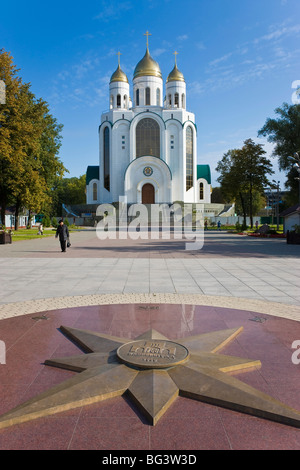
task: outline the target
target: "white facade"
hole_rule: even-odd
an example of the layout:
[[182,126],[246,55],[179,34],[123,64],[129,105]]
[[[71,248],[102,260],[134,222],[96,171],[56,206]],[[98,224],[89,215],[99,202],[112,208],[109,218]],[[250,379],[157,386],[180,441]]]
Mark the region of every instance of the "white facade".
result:
[[159,66],[151,57],[147,46],[145,55],[135,68],[131,98],[129,82],[120,65],[112,76],[109,86],[109,111],[102,113],[99,129],[99,176],[87,177],[87,204],[104,203],[111,203],[119,201],[119,197],[127,197],[128,203],[172,203],[176,201],[182,201],[187,203],[200,202],[210,203],[211,185],[210,177],[199,177],[199,165],[197,165],[197,132],[194,114],[186,110],[186,83],[176,64],[168,76],[164,95],[163,82]]
[[289,214],[284,217],[284,233],[288,232],[286,231],[291,231],[295,230],[295,226],[300,226],[300,211],[298,210],[299,211],[295,211]]

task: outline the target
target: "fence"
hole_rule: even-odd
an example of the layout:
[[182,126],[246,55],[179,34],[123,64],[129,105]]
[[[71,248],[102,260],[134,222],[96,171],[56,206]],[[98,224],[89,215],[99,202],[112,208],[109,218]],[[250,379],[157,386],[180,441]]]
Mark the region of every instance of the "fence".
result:
[[[244,222],[244,218],[241,216],[231,216],[227,217],[221,216],[210,216],[212,217],[208,217],[208,219],[212,225],[213,222],[215,225],[220,221],[221,225],[235,226],[237,222],[238,223],[242,225]],[[264,223],[262,222],[261,221],[261,217],[253,217],[253,224],[254,226],[257,220],[259,224]],[[246,217],[246,223],[249,227],[250,225],[250,217]]]

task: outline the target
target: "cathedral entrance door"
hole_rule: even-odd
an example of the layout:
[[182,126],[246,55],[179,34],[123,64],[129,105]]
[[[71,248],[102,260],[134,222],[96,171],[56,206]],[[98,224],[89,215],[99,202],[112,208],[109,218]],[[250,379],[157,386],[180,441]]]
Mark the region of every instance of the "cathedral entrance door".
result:
[[153,185],[149,183],[146,183],[142,188],[142,203],[145,204],[155,204],[155,189]]

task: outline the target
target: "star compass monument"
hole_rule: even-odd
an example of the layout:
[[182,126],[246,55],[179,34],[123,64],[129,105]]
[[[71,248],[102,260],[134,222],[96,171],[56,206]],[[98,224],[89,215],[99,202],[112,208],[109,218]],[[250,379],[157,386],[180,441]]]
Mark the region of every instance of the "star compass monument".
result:
[[0,429],[49,415],[98,402],[127,393],[129,397],[139,408],[151,425],[155,425],[178,396],[182,396],[300,428],[300,412],[293,409],[231,376],[228,372],[236,372],[247,368],[260,367],[260,361],[246,358],[222,355],[219,351],[242,332],[243,328],[227,329],[184,338],[174,341],[151,329],[133,340],[90,331],[61,326],[61,332],[86,352],[75,356],[49,359],[45,361],[45,365],[63,368],[77,372],[73,377],[15,408],[0,417]]

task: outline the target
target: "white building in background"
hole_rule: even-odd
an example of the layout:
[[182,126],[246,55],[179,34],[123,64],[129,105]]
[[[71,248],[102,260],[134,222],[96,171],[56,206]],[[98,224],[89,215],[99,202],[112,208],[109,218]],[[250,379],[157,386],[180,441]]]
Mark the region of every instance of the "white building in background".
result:
[[186,203],[211,203],[211,179],[209,165],[197,165],[197,131],[194,114],[186,109],[187,97],[186,83],[183,74],[178,70],[176,56],[174,68],[168,75],[164,90],[162,74],[159,65],[150,55],[148,44],[148,32],[147,37],[147,45],[145,54],[135,67],[131,95],[129,80],[119,65],[111,77],[109,85],[109,111],[102,113],[99,129],[99,166],[88,166],[86,176],[86,187],[87,204],[110,203],[119,201],[119,197],[127,196],[127,203],[172,203],[176,201],[182,201]]

